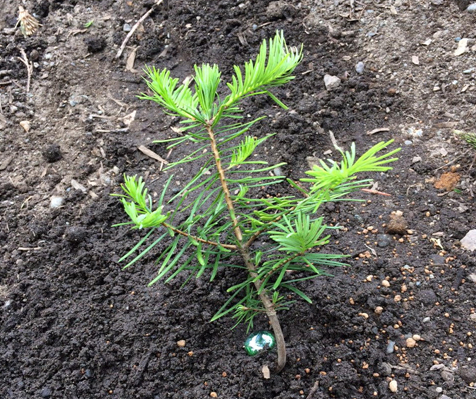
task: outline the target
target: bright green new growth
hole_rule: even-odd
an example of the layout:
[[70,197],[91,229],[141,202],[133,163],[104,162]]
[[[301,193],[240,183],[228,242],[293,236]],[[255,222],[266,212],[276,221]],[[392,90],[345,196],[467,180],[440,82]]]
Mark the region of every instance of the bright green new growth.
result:
[[[178,79],[171,78],[168,70],[147,69],[147,84],[153,94],[140,97],[157,102],[170,114],[181,117],[186,126],[178,137],[161,141],[169,143],[169,148],[188,142],[193,149],[187,156],[169,165],[168,168],[190,162],[200,166],[199,170],[179,193],[165,202],[166,192],[172,178],[168,179],[154,209],[152,200],[141,178],[125,177],[121,200],[131,221],[126,223],[137,229],[151,229],[145,236],[121,261],[132,258],[125,267],[132,265],[163,241],[165,246],[157,260],[158,272],[150,285],[163,278],[166,283],[182,272],[189,271],[188,280],[194,276],[201,277],[208,269],[211,282],[217,277],[220,268],[231,267],[242,269],[242,280],[229,288],[230,297],[211,320],[215,320],[231,312],[238,323],[245,322],[251,329],[255,315],[264,313],[268,316],[276,337],[278,352],[278,371],[284,367],[286,356],[284,338],[275,312],[287,308],[290,304],[281,292],[289,291],[311,303],[310,298],[296,286],[301,282],[322,275],[321,266],[340,266],[340,256],[319,251],[330,241],[325,232],[329,228],[316,213],[322,203],[340,199],[358,189],[368,186],[370,180],[355,180],[358,173],[373,171],[383,172],[392,169],[385,165],[397,159],[390,157],[400,149],[376,156],[393,141],[379,143],[357,159],[354,144],[349,152],[342,153],[343,159],[340,163],[329,160],[307,172],[310,177],[302,180],[309,188],[271,173],[284,164],[270,165],[265,161],[249,160],[257,146],[269,139],[272,135],[258,139],[244,134],[262,118],[246,122],[241,121],[239,103],[246,97],[263,94],[268,96],[280,106],[286,108],[270,91],[273,87],[281,86],[293,79],[292,73],[302,58],[302,49],[287,48],[282,32],[278,32],[274,38],[263,42],[256,60],[247,62],[243,71],[235,65],[231,83],[220,87],[221,75],[217,65],[195,66],[194,89],[190,89],[186,83],[178,85]],[[288,183],[290,189],[296,189],[297,196],[263,198],[257,194],[255,187]],[[227,87],[229,91],[222,99],[218,93]],[[152,243],[145,244],[157,234]],[[236,262],[238,254],[243,261]]]
[[458,130],[454,130],[455,135],[462,139],[476,150],[476,133],[472,132],[467,132]]

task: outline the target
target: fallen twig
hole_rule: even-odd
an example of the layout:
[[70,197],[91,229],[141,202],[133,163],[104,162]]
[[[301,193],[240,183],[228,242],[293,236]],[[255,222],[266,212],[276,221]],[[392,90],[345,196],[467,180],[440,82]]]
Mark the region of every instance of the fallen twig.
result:
[[387,132],[391,130],[388,128],[377,128],[375,129],[367,132],[367,135],[373,135],[380,132]]
[[151,9],[144,14],[136,23],[132,28],[130,32],[128,33],[115,57],[117,59],[121,56],[126,46],[126,45],[136,30],[143,21],[152,13],[155,8],[156,7],[161,4],[163,0],[158,0],[151,8]]
[[169,162],[161,157],[153,151],[142,145],[138,147],[139,150],[147,156],[156,160],[162,163],[163,164],[169,164]]
[[330,130],[329,129],[329,133],[331,141],[335,149],[341,152],[343,152],[340,146],[338,145],[334,135],[332,131]]
[[392,195],[384,192],[383,192],[372,189],[362,189],[362,191],[373,194],[376,194],[386,196],[390,196]]
[[27,82],[26,91],[28,94],[30,87],[31,78],[33,66],[32,65],[29,61],[25,52],[21,47],[20,50],[22,57],[18,57],[19,60],[23,63],[24,63],[27,69]]
[[317,391],[319,387],[319,381],[316,381],[314,384],[313,388],[311,390],[308,395],[306,399],[312,399],[312,395],[313,396],[316,391],[317,393]]

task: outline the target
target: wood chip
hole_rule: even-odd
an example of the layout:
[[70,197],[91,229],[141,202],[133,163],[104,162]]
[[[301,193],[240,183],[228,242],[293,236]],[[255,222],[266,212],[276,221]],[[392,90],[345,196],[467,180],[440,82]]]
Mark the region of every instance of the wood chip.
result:
[[164,164],[169,164],[169,162],[161,157],[153,151],[144,146],[139,146],[138,149],[143,153],[151,158],[152,158]]
[[263,377],[266,379],[270,379],[270,371],[268,366],[267,365],[263,365],[262,369]]
[[139,71],[135,69],[134,70],[134,65],[137,51],[138,47],[134,47],[128,57],[126,63],[126,71],[129,71],[133,73],[137,73]]

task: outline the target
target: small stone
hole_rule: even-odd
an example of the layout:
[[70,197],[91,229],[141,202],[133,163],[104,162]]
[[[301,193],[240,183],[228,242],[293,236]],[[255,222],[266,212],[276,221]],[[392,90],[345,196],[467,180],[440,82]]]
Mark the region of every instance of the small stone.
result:
[[28,133],[30,131],[31,127],[31,126],[30,122],[25,120],[26,121],[22,121],[19,123],[22,128]]
[[389,382],[389,390],[394,393],[396,393],[398,390],[398,385],[396,380],[393,380]]
[[472,3],[474,4],[470,4],[467,8],[466,11],[469,12],[476,12],[476,3]]
[[476,383],[476,367],[468,366],[463,366],[462,368],[461,366],[458,372],[460,376],[467,384]]
[[50,208],[58,208],[62,206],[64,199],[63,197],[56,196],[52,196],[50,200]]
[[422,340],[421,336],[417,334],[415,334],[411,337],[416,341],[418,341]]
[[401,295],[395,295],[394,300],[396,302],[400,302],[402,298]]
[[83,241],[87,238],[88,234],[87,230],[82,227],[78,226],[71,226],[66,230],[65,235],[66,240],[70,243],[74,245],[77,245]]
[[366,281],[371,282],[373,278],[373,276],[372,275],[368,275],[366,278]]
[[271,349],[275,347],[276,343],[275,337],[271,332],[267,331],[259,331],[252,334],[246,339],[244,344],[245,350],[249,356],[253,356],[267,349]]
[[452,384],[454,381],[454,374],[451,372],[447,370],[443,369],[440,374],[444,381],[445,380],[447,383]]
[[126,32],[130,32],[132,28],[130,24],[126,23],[123,26],[123,31]]
[[178,342],[176,343],[178,347],[182,348],[185,347],[186,343],[186,341],[184,340],[178,340],[180,341],[176,341]]
[[362,74],[364,72],[365,64],[362,62],[358,62],[355,67],[355,69],[358,74]]
[[215,398],[219,397],[218,396],[216,392],[211,392],[210,395],[210,397]]
[[470,314],[469,318],[471,319],[469,320],[476,321],[476,314]]
[[392,241],[392,237],[387,234],[378,234],[377,237],[377,243],[378,247],[383,248],[389,246]]
[[382,314],[383,310],[384,309],[380,306],[379,306],[375,308],[374,312],[379,315]]
[[465,236],[465,237],[461,239],[461,244],[462,248],[472,251],[476,250],[476,230],[473,229],[468,232]]
[[437,301],[437,297],[435,293],[432,289],[426,289],[428,290],[423,290],[419,292],[418,296],[418,300],[423,304],[427,306],[434,305]]
[[389,281],[385,280],[382,280],[381,284],[382,286],[387,288],[391,286],[390,285]]
[[404,144],[408,146],[413,144],[414,143],[410,140],[406,140],[405,139]]
[[444,390],[440,387],[438,387],[434,390],[438,393],[440,393]]
[[406,346],[409,348],[414,348],[416,345],[416,341],[412,338],[407,338],[406,341]]
[[324,77],[324,82],[325,86],[328,91],[332,91],[336,89],[340,86],[341,82],[341,79],[336,76],[332,76],[327,74]]
[[52,390],[48,387],[44,387],[41,391],[40,395],[41,395],[42,398],[49,398],[51,396],[52,392]]
[[396,345],[395,341],[389,340],[386,350],[387,353],[390,354],[394,352],[395,348],[395,343]]
[[431,318],[430,320],[430,317],[425,317],[422,321],[423,323],[427,323],[430,322]]
[[49,163],[53,163],[58,161],[62,159],[62,155],[61,151],[60,146],[56,144],[52,144],[42,152],[42,155],[45,160]]

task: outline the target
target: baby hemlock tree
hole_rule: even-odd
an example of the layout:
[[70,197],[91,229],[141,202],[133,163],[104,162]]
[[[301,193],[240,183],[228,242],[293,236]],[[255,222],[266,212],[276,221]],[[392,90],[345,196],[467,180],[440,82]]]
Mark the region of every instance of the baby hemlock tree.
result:
[[[239,105],[246,97],[262,95],[268,96],[283,109],[287,107],[269,91],[294,79],[292,73],[302,59],[302,49],[287,47],[282,32],[278,32],[275,37],[262,43],[256,60],[245,63],[244,71],[235,65],[232,81],[227,83],[228,93],[223,97],[218,94],[226,90],[221,84],[221,73],[216,65],[195,66],[194,89],[185,84],[178,85],[178,79],[170,77],[170,71],[147,68],[147,84],[152,93],[141,98],[154,101],[163,107],[168,114],[180,117],[185,126],[178,137],[165,141],[172,147],[188,142],[195,148],[186,156],[168,167],[190,162],[199,166],[199,170],[179,193],[166,202],[164,198],[173,177],[168,179],[154,209],[152,200],[141,178],[125,176],[121,201],[131,221],[120,225],[132,225],[133,229],[149,230],[136,246],[123,257],[122,261],[135,255],[125,268],[135,263],[163,240],[167,245],[158,258],[158,272],[150,285],[162,279],[168,282],[182,272],[189,271],[189,278],[202,276],[206,270],[210,270],[210,281],[216,279],[219,267],[237,267],[243,269],[243,279],[228,289],[230,297],[214,316],[212,321],[232,312],[237,323],[246,322],[251,329],[255,315],[262,313],[267,315],[275,335],[278,355],[276,372],[281,371],[287,361],[285,343],[277,312],[290,306],[282,292],[290,291],[311,304],[310,298],[296,286],[297,282],[314,278],[322,274],[319,266],[340,266],[339,255],[317,252],[330,241],[324,231],[329,228],[317,214],[321,204],[337,200],[358,189],[368,186],[369,180],[356,180],[356,173],[386,171],[392,168],[385,165],[397,159],[391,157],[399,148],[382,155],[376,155],[392,142],[380,142],[357,159],[354,144],[349,152],[341,152],[343,160],[339,163],[329,160],[313,167],[299,185],[283,176],[272,175],[283,164],[271,165],[251,157],[256,147],[273,136],[258,138],[246,134],[262,117],[244,123]],[[253,195],[259,187],[285,183],[296,190],[297,196],[262,198]],[[258,239],[270,245],[266,247],[255,245]],[[236,262],[237,254],[242,262]],[[229,264],[233,259],[237,264]]]

